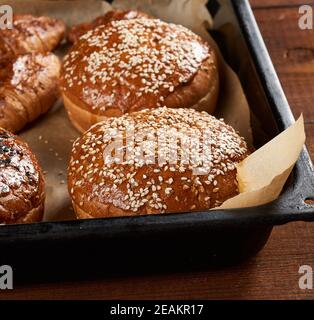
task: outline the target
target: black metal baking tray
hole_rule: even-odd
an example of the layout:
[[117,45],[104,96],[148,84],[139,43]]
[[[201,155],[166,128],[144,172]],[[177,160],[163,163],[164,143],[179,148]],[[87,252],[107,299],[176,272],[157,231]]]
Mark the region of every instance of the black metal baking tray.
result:
[[[190,213],[71,221],[2,226],[0,230],[0,264],[11,264],[16,278],[37,279],[44,277],[48,280],[63,275],[67,277],[106,274],[110,272],[124,272],[165,271],[233,263],[255,254],[263,248],[271,233],[273,226],[295,221],[314,221],[314,207],[303,201],[314,197],[314,179],[312,163],[305,147],[279,199],[267,205],[245,209],[223,210],[215,210],[208,213]],[[220,46],[225,58],[239,76],[251,107],[256,148],[292,124],[294,119],[264,44],[249,4],[247,0],[231,0],[226,11],[226,28],[232,28],[233,35],[238,37],[235,45],[232,49],[228,44],[233,43],[222,30],[213,34]],[[220,9],[217,1],[210,1],[208,7],[213,15]]]

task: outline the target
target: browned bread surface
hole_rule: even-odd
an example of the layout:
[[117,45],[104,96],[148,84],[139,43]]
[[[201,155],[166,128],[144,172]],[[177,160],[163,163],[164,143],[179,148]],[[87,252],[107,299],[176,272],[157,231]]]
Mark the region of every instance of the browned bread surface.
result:
[[213,49],[197,35],[182,26],[166,23],[156,19],[140,19],[114,21],[89,31],[78,40],[65,58],[61,78],[61,88],[64,101],[70,117],[75,126],[81,130],[86,130],[93,124],[112,116],[120,116],[125,113],[164,106],[173,108],[184,107],[207,111],[211,113],[215,108],[219,84],[216,56]]
[[119,20],[127,20],[144,17],[148,18],[149,16],[142,12],[135,10],[120,10],[112,10],[98,17],[91,22],[78,24],[70,28],[67,37],[69,42],[74,43],[84,34],[88,31],[97,27],[101,25],[105,25],[112,21]]
[[0,63],[0,126],[12,132],[16,132],[22,129],[28,123],[38,118],[41,114],[46,113],[56,100],[58,96],[58,80],[61,64],[57,56],[51,53],[29,53],[27,54],[1,60]]
[[44,181],[42,173],[38,163],[34,155],[29,148],[27,144],[18,137],[5,130],[0,128],[0,223],[10,224],[13,223],[23,223],[41,221],[43,216],[45,195],[44,190]]
[[43,52],[52,51],[60,42],[63,38],[65,33],[65,25],[62,21],[48,17],[40,16],[42,17],[37,17],[30,15],[15,15],[13,19],[13,28],[0,30],[0,58],[32,52]]
[[[95,125],[86,132],[74,143],[68,173],[68,186],[73,205],[78,218],[89,218],[196,211],[205,210],[216,207],[229,198],[238,194],[238,185],[236,179],[236,164],[245,158],[249,154],[245,141],[229,126],[205,112],[199,112],[192,109],[180,109],[158,108],[128,114],[118,118],[110,118]],[[116,145],[117,149],[113,152],[110,148],[113,137],[123,139],[124,143]],[[199,139],[207,142],[207,144],[201,144],[198,150],[194,137],[204,137]],[[124,150],[130,152],[128,158],[124,152],[122,156],[117,150]],[[109,161],[108,154],[122,161]],[[156,148],[157,139],[166,139]],[[178,159],[172,157],[175,150]]]

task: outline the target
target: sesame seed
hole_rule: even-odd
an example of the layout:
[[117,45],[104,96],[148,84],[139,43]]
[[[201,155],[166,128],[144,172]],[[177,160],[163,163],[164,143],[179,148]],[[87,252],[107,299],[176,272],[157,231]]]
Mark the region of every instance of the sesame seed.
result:
[[172,188],[168,187],[170,188],[166,188],[165,191],[165,192],[168,196],[172,191]]

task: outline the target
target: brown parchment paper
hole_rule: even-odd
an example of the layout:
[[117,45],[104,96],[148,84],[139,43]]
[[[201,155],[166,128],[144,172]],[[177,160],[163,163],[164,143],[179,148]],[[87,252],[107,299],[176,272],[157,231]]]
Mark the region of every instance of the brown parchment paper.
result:
[[[219,26],[223,18],[218,14],[213,21],[206,7],[206,0],[114,0],[113,5],[120,8],[137,8],[165,21],[181,24],[187,27],[204,38],[215,48],[219,58],[219,68],[221,87],[221,92],[218,103],[218,116],[224,118],[226,122],[234,127],[251,145],[252,139],[249,107],[241,86],[238,77],[224,61],[216,44],[205,28]],[[226,201],[220,208],[236,208],[260,205],[271,201],[277,198],[297,159],[304,143],[305,137],[304,133],[303,116],[296,123],[238,165],[238,177],[241,193],[237,196]],[[73,127],[68,119],[62,103],[59,101],[49,113],[21,133],[22,137],[27,141],[37,156],[45,172],[47,193],[46,208],[44,220],[61,220],[75,218],[67,190],[66,179],[66,171],[73,140],[80,135]],[[7,0],[6,4],[11,5],[15,13],[27,13],[50,16],[63,19],[68,25],[88,21],[109,10],[110,4],[97,0]],[[65,48],[58,53],[62,56],[66,50]],[[225,6],[225,1],[221,0],[221,4]]]
[[224,202],[220,207],[221,209],[250,207],[265,204],[274,200],[278,197],[299,156],[305,141],[304,123],[302,114],[299,119],[290,127],[259,149],[253,153],[243,161],[237,165],[237,177],[239,184],[240,194]]

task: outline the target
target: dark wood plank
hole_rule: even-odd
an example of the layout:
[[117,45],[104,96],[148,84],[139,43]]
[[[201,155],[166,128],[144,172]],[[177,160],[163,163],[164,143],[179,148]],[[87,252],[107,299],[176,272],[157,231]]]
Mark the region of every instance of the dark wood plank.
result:
[[250,3],[253,8],[263,8],[267,7],[269,8],[280,7],[288,7],[301,5],[308,4],[314,4],[314,0],[249,0]]
[[294,8],[277,8],[272,10],[262,9],[258,9],[254,11],[261,32],[281,81],[289,102],[296,117],[303,111],[306,122],[310,122],[314,120],[314,110],[313,106],[314,96],[313,84],[314,74],[314,30],[301,30],[298,26],[298,20],[299,16],[298,11]]

